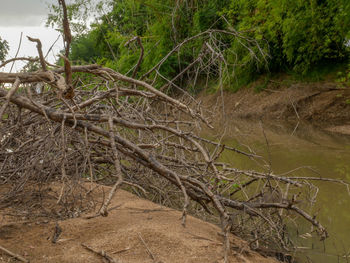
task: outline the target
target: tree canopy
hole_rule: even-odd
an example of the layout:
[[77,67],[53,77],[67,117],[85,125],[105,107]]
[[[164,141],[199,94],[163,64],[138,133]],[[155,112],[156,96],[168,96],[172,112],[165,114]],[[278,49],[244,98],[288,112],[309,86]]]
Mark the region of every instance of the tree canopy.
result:
[[[100,10],[100,16],[90,29],[81,34],[77,34],[72,44],[71,60],[88,63],[95,62],[115,69],[126,74],[130,68],[137,63],[139,55],[138,46],[126,47],[125,43],[134,36],[140,36],[145,50],[145,55],[140,67],[139,75],[144,74],[177,45],[186,39],[207,30],[226,30],[232,32],[240,32],[240,38],[226,35],[215,36],[215,44],[211,47],[218,53],[223,54],[224,58],[225,80],[226,85],[231,85],[229,80],[236,79],[250,81],[261,73],[281,71],[291,71],[301,74],[306,74],[316,66],[325,63],[343,61],[349,57],[350,21],[350,3],[345,0],[313,0],[307,1],[273,0],[195,0],[188,1],[152,0],[138,1],[132,0],[112,0],[108,1],[109,11]],[[169,56],[159,69],[159,74],[170,80],[198,57],[202,50],[205,43],[211,41],[207,38],[198,38],[183,45],[178,51]],[[210,78],[217,77],[220,65],[216,64],[210,68]],[[72,12],[77,12],[77,6],[72,6]]]

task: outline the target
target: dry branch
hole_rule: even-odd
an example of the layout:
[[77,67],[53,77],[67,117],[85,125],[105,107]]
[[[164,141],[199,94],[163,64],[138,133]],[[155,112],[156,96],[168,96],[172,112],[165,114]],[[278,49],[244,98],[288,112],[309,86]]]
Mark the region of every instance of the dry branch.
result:
[[12,86],[12,87],[5,97],[6,101],[2,106],[0,109],[0,122],[1,122],[3,114],[6,109],[7,108],[10,101],[10,99],[17,90],[19,86],[20,82],[19,79],[16,79],[15,83]]
[[13,257],[22,262],[30,263],[28,262],[30,261],[17,254],[1,246],[0,247],[0,251],[1,251],[11,256],[12,257]]
[[[263,203],[245,202],[229,199],[215,194],[198,178],[178,174],[157,160],[153,155],[149,155],[146,151],[120,135],[114,134],[114,140],[119,145],[118,150],[135,161],[145,166],[150,168],[170,181],[179,187],[184,183],[190,196],[195,200],[199,197],[206,202],[211,201],[216,209],[227,219],[227,216],[223,205],[240,210],[246,210],[246,212],[255,214],[251,209],[266,208],[282,208],[295,211],[320,229],[321,233],[326,236],[325,229],[314,218],[295,206],[292,202],[278,203]],[[55,110],[41,104],[33,105],[30,100],[22,96],[15,95],[10,98],[10,101],[23,108],[25,108],[40,115],[44,115],[43,110],[49,119],[59,123],[66,118],[66,125],[70,126],[74,126],[73,114]],[[129,128],[139,129],[147,131],[152,130],[164,130],[174,134],[178,137],[182,137],[186,139],[197,148],[202,148],[201,154],[204,159],[204,163],[210,164],[211,161],[203,148],[198,142],[179,131],[175,129],[158,125],[154,126],[134,123],[117,118],[112,118],[114,122]],[[103,115],[94,115],[74,114],[77,120],[76,124],[76,128],[80,130],[86,129],[90,132],[110,138],[110,133],[101,127],[89,123],[92,121],[99,123],[108,122],[108,117]],[[242,171],[233,168],[225,167],[225,170],[230,173],[246,175],[263,180],[279,180],[288,183],[293,183],[297,186],[301,186],[303,183],[294,183],[293,180],[286,177],[277,177],[270,174],[266,174],[247,171]],[[5,89],[0,89],[0,96],[6,97],[8,93]],[[197,169],[201,170],[203,166],[199,162],[199,166]],[[225,177],[221,176],[221,178],[230,178],[226,175]]]
[[142,61],[144,56],[144,48],[142,44],[141,38],[139,36],[135,36],[137,37],[134,37],[128,41],[127,42],[124,46],[128,46],[131,42],[136,41],[137,41],[138,45],[139,45],[141,50],[139,58],[137,63],[133,71],[132,78],[135,78]]
[[1,64],[0,63],[0,68],[3,67],[8,64],[12,62],[18,61],[22,61],[20,60],[24,61],[35,62],[40,60],[38,58],[34,58],[20,57],[15,57],[17,58],[13,58],[5,61]]
[[114,164],[117,180],[110,191],[109,195],[100,210],[100,214],[103,216],[107,216],[108,214],[107,208],[111,201],[117,189],[123,182],[123,178],[121,168],[118,151],[117,150],[114,138],[114,134],[113,129],[114,131],[112,117],[109,117],[108,123],[110,132],[109,131],[110,142],[113,154]]
[[32,38],[28,36],[27,35],[28,40],[32,42],[36,42],[37,44],[37,48],[39,56],[39,58],[43,71],[47,71],[47,68],[44,56],[43,55],[42,48],[42,44],[40,40],[41,39]]
[[85,244],[81,244],[84,248],[104,258],[107,262],[112,263],[117,263],[121,261],[117,261],[108,254],[103,250],[97,250],[93,248],[92,247]]

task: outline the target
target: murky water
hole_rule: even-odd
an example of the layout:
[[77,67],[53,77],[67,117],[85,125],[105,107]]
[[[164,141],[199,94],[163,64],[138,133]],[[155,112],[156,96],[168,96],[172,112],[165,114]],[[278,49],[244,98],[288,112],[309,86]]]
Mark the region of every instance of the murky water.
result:
[[[271,125],[266,123],[254,122],[253,123],[232,121],[225,130],[223,141],[226,145],[235,146],[246,150],[247,145],[258,154],[264,156],[265,160],[271,163],[272,170],[276,173],[283,173],[302,166],[311,166],[317,173],[307,169],[301,169],[292,175],[335,178],[350,181],[350,136],[346,136],[328,133],[307,125]],[[320,190],[315,208],[318,213],[318,218],[327,229],[330,236],[324,243],[316,239],[306,239],[298,238],[299,245],[308,248],[299,257],[298,262],[330,263],[335,262],[350,262],[350,196],[344,185],[326,182],[315,182]],[[237,168],[254,169],[265,169],[246,158],[233,153],[223,155],[223,161],[233,163]],[[220,136],[223,131],[219,131]],[[343,256],[348,254],[348,258]]]

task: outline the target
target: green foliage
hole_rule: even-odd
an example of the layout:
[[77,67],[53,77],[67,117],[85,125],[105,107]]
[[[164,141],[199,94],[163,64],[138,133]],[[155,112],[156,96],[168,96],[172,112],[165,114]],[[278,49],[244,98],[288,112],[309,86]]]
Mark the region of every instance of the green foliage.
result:
[[[348,54],[348,49],[345,44],[349,37],[349,28],[350,24],[349,17],[350,12],[348,1],[331,0],[325,1],[317,0],[303,1],[299,0],[295,1],[287,0],[232,0],[229,8],[226,8],[223,13],[228,16],[230,21],[238,31],[248,31],[248,36],[268,44],[260,46],[269,54],[269,70],[276,71],[290,69],[295,72],[302,74],[306,74],[316,65],[323,62],[339,61],[345,58]],[[245,57],[241,54],[240,61],[245,62]]]
[[[175,1],[171,0],[105,0],[91,11],[99,13],[99,17],[90,29],[76,35],[73,41],[71,51],[71,60],[81,63],[99,63],[130,75],[139,58],[141,48],[134,42],[125,47],[125,43],[134,36],[140,36],[145,50],[145,55],[140,67],[138,77],[155,65],[178,44],[187,38],[209,29],[216,29],[234,32],[242,32],[240,37],[225,35],[215,35],[216,41],[215,49],[224,54],[225,63],[212,64],[205,70],[210,76],[209,81],[217,82],[220,77],[223,85],[226,89],[235,90],[258,78],[260,74],[272,72],[287,72],[305,77],[309,76],[313,79],[321,79],[323,65],[331,65],[335,62],[341,62],[349,57],[350,33],[350,1],[343,0],[209,0]],[[189,42],[168,58],[159,69],[159,74],[170,80],[197,58],[205,43],[210,41],[207,36]],[[84,20],[92,7],[88,5],[91,1],[76,0],[69,7],[69,15],[71,19]],[[63,17],[57,6],[52,6],[52,12],[47,24],[58,24]],[[177,81],[180,86],[188,85],[185,75]],[[156,86],[161,86],[165,81],[158,77]],[[200,70],[198,79],[207,77]],[[223,72],[219,71],[222,66]],[[263,89],[263,85],[259,89]]]
[[2,116],[2,120],[5,121],[9,118],[9,115],[6,113],[5,112]]
[[[113,68],[123,73],[127,73],[137,63],[140,52],[139,46],[134,43],[127,47],[124,46],[127,41],[134,36],[140,36],[145,50],[145,56],[141,65],[140,74],[144,73],[161,60],[174,46],[190,36],[198,33],[210,28],[222,28],[222,21],[217,21],[214,26],[212,22],[220,19],[218,13],[228,1],[205,1],[197,0],[190,3],[186,1],[179,1],[177,6],[175,1],[144,0],[146,1],[123,0],[125,1],[110,1],[111,9],[109,13],[101,15],[100,19],[92,26],[90,31],[86,34],[80,35],[74,39],[72,45],[71,60],[89,63],[96,62]],[[167,78],[171,78],[190,63],[196,58],[203,44],[203,41],[193,41],[171,56],[165,61],[159,70],[160,74]]]
[[[97,11],[94,1],[88,0],[75,0],[73,1],[66,1],[67,13],[70,24],[71,32],[79,34],[84,33],[89,29],[86,22],[90,15]],[[62,23],[63,19],[63,13],[62,9],[59,5],[55,4],[49,4],[48,8],[49,8],[50,12],[47,19],[46,24],[47,26],[56,27],[57,30],[63,32],[63,27]],[[99,9],[101,8],[99,4]]]
[[350,58],[349,61],[346,65],[346,66],[341,69],[343,70],[339,70],[337,73],[337,75],[336,82],[337,82],[339,87],[343,88],[345,87],[349,87],[350,85]]
[[[21,70],[21,72],[34,72],[40,69],[41,65],[40,67],[40,62],[38,61],[28,61],[23,67]],[[29,57],[33,59],[35,58],[33,57]]]
[[96,35],[94,31],[90,32],[92,33],[80,35],[75,38],[72,43],[70,56],[74,63],[96,63],[97,61],[101,56],[101,55],[99,51],[96,47],[97,39]]
[[8,53],[9,48],[8,43],[5,39],[4,41],[0,36],[0,62],[4,61]]

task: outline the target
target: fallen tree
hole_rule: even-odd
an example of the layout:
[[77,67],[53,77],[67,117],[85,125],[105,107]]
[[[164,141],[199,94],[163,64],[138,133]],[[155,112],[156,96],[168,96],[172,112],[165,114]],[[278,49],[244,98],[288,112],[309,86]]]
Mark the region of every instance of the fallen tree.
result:
[[[221,223],[225,247],[225,262],[230,248],[229,232],[239,232],[249,240],[252,248],[262,250],[269,246],[277,246],[286,252],[295,246],[288,236],[288,224],[297,216],[309,222],[322,239],[327,237],[327,230],[316,220],[315,216],[306,212],[313,199],[303,204],[299,203],[317,189],[307,178],[274,174],[272,171],[262,172],[240,170],[227,163],[220,162],[220,156],[226,151],[231,151],[251,159],[260,159],[256,154],[202,138],[199,131],[204,127],[211,128],[210,121],[199,103],[185,92],[175,98],[157,89],[148,82],[121,74],[111,69],[97,65],[72,66],[69,60],[70,32],[66,13],[64,23],[65,48],[64,67],[55,67],[46,62],[42,54],[40,40],[28,38],[37,44],[39,56],[36,60],[42,66],[38,72],[0,73],[0,114],[1,118],[0,139],[0,182],[8,190],[0,193],[0,208],[8,207],[27,199],[25,188],[30,185],[40,192],[40,185],[57,180],[63,184],[56,202],[62,205],[67,213],[82,213],[75,209],[78,200],[71,201],[75,186],[87,181],[114,185],[101,207],[98,215],[107,216],[109,203],[118,187],[126,186],[139,195],[172,207],[183,208],[182,224],[186,226],[186,216],[188,212],[216,220]],[[65,11],[65,2],[61,0],[61,5]],[[208,47],[206,52],[213,52]],[[151,71],[157,70],[158,64]]]

